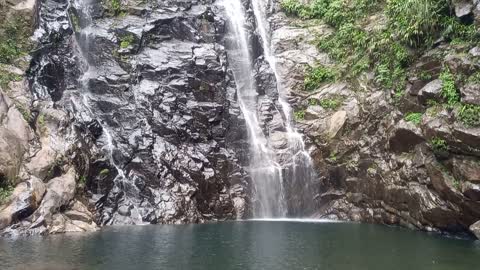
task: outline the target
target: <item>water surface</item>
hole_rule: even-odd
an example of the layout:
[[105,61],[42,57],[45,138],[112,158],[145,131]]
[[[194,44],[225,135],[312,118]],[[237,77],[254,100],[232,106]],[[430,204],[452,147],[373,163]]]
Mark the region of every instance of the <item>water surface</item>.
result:
[[11,239],[0,239],[0,269],[57,270],[93,270],[102,269],[125,270],[175,269],[196,270],[263,269],[282,270],[311,269],[334,270],[409,270],[447,270],[478,269],[480,261],[480,242],[455,239],[397,228],[393,228],[374,225],[342,223],[248,221],[246,222],[230,222],[214,224],[116,227],[89,234],[65,235]]

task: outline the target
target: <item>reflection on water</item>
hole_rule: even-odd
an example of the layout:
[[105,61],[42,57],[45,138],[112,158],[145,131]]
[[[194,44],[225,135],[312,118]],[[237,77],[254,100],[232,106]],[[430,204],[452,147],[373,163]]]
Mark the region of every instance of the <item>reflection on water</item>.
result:
[[250,221],[248,222],[231,222],[215,224],[163,226],[117,227],[89,234],[36,237],[20,239],[0,239],[0,269],[51,270],[85,270],[108,269],[122,270],[133,269],[192,269],[196,270],[261,269],[289,270],[300,269],[351,270],[395,270],[416,269],[447,270],[477,269],[480,258],[480,243],[468,240],[451,239],[408,230],[371,225],[340,223],[310,223]]

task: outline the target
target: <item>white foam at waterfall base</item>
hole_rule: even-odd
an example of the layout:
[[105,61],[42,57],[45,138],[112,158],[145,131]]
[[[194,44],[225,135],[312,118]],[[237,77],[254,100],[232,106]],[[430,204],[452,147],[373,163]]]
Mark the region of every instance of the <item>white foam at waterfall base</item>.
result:
[[303,223],[343,223],[344,221],[335,220],[327,219],[323,219],[303,218],[261,218],[257,219],[248,219],[244,221],[266,222],[284,222]]

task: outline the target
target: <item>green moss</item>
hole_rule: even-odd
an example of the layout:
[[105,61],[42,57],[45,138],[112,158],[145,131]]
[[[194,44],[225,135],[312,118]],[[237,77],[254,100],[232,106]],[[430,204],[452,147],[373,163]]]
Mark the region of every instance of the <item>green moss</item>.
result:
[[0,205],[6,202],[7,200],[11,195],[13,193],[14,187],[9,184],[8,185],[0,187]]
[[328,99],[324,99],[320,100],[319,105],[325,109],[334,110],[338,109],[341,105],[342,104],[342,100],[339,98],[326,98]]
[[445,68],[441,74],[440,75],[440,79],[442,82],[442,86],[441,93],[442,97],[446,100],[447,105],[451,107],[458,103],[460,100],[460,95],[459,95],[455,86],[455,78],[448,68]]
[[30,111],[27,107],[22,104],[18,103],[15,104],[15,105],[17,109],[22,115],[25,120],[25,121],[29,122],[32,121],[32,117]]
[[4,89],[6,88],[11,81],[18,81],[22,80],[22,76],[9,72],[5,70],[0,67],[0,87]]
[[419,125],[421,123],[423,116],[423,114],[421,113],[409,113],[405,116],[405,120],[408,122],[410,122],[416,125]]
[[130,47],[135,40],[134,36],[131,33],[120,38],[120,48],[124,49]]
[[300,111],[295,111],[294,114],[294,116],[297,121],[300,120],[304,120],[305,118],[305,110],[298,110]]
[[437,137],[430,140],[430,146],[431,146],[433,151],[439,153],[448,151],[448,147],[447,143],[444,139],[438,138]]
[[473,127],[480,126],[480,106],[476,105],[466,104],[462,104],[460,107],[458,115],[459,119],[465,126],[469,127]]
[[322,83],[331,82],[335,80],[336,74],[332,69],[322,66],[317,66],[315,67],[308,67],[306,71],[306,74],[304,80],[305,90],[308,91],[312,91],[317,89]]
[[105,168],[106,169],[102,169],[99,174],[101,176],[106,176],[110,173],[109,169]]
[[29,39],[31,32],[31,27],[28,21],[21,17],[16,17],[9,20],[0,26],[0,63],[7,64],[11,64],[15,60],[22,56],[26,55],[30,51],[31,47],[31,43]]
[[108,9],[113,16],[123,16],[124,12],[125,14],[124,8],[122,4],[121,0],[104,0],[106,1],[105,4]]

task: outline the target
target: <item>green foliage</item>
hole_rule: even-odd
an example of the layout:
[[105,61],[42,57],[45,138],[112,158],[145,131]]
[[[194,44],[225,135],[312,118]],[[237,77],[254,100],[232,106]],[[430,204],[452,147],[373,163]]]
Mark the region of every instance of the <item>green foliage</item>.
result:
[[135,40],[133,35],[131,34],[129,34],[120,38],[120,48],[124,49],[129,47]]
[[443,34],[444,37],[451,40],[456,43],[473,42],[479,40],[480,36],[479,30],[477,26],[473,24],[469,25],[464,24],[460,22],[458,18],[452,17],[443,17],[442,25],[444,29]]
[[336,109],[342,104],[342,100],[338,98],[330,98],[328,99],[324,99],[320,100],[320,101],[319,105],[325,109],[337,110]]
[[332,151],[330,154],[328,160],[329,158],[329,161],[333,162],[337,162],[338,158],[337,156],[337,152],[336,151]]
[[433,100],[427,100],[427,104],[429,107],[426,112],[428,116],[432,117],[436,117],[440,112],[443,108],[443,105],[438,103],[437,101]]
[[446,100],[448,106],[452,107],[460,101],[460,95],[459,95],[455,86],[455,78],[448,68],[445,68],[441,74],[440,75],[440,79],[442,82],[442,88],[441,93],[442,97]]
[[310,91],[312,91],[318,88],[322,83],[334,81],[336,77],[336,75],[334,71],[326,67],[322,66],[319,66],[315,67],[308,67],[306,71],[306,74],[304,80],[305,90]]
[[430,146],[432,147],[433,151],[439,153],[448,151],[448,146],[445,140],[440,138],[433,138],[430,142]]
[[468,78],[467,81],[469,83],[476,84],[480,84],[480,72],[477,72],[475,73]]
[[457,179],[454,177],[452,177],[452,183],[454,188],[458,190],[461,190],[461,182]]
[[423,114],[421,113],[409,113],[405,116],[405,120],[408,122],[410,122],[416,125],[419,125],[421,123],[423,116]]
[[438,32],[442,27],[442,21],[444,14],[448,13],[449,1],[447,0],[388,0],[387,3],[386,13],[389,18],[390,28],[395,30],[396,37],[401,41],[411,46],[417,47],[425,43],[430,44],[433,40],[433,35],[431,34]]
[[45,115],[44,113],[40,113],[37,118],[37,130],[42,133],[45,133],[47,130],[47,128],[45,120]]
[[308,98],[308,103],[310,106],[314,106],[319,105],[319,101],[318,100],[314,98],[310,98],[309,100]]
[[15,104],[15,105],[17,109],[22,115],[25,120],[25,121],[29,122],[33,119],[32,118],[30,111],[27,107],[22,104],[18,103]]
[[26,54],[30,50],[31,46],[29,39],[31,30],[30,26],[28,21],[21,17],[16,17],[13,19],[11,19],[3,25],[0,26],[0,63],[6,64],[10,64],[16,59]]
[[5,89],[11,81],[20,81],[22,78],[22,76],[18,75],[15,74],[2,69],[2,67],[0,67],[0,87],[4,88]]
[[10,185],[5,185],[7,186],[1,186],[0,189],[0,205],[6,202],[6,201],[11,195],[13,193],[14,187]]
[[469,127],[473,127],[480,126],[480,106],[476,105],[467,104],[463,104],[460,108],[458,115],[458,116],[460,120],[465,126]]
[[[373,70],[376,83],[383,88],[397,92],[404,91],[407,77],[406,70],[409,64],[414,60],[416,54],[420,54],[442,35],[448,39],[459,39],[470,42],[479,40],[479,32],[476,26],[464,24],[452,14],[452,6],[450,0],[311,0],[306,4],[298,0],[283,0],[280,5],[287,14],[309,19],[320,19],[335,28],[331,35],[318,40],[318,47],[342,66],[342,75],[348,78],[355,77],[366,71]],[[382,9],[387,16],[386,26],[374,29],[365,28],[364,22],[372,13]],[[444,95],[449,104],[454,104],[459,97],[455,96],[450,84],[446,83]],[[431,80],[431,74],[418,74],[421,80]],[[314,84],[308,88],[315,88]],[[412,52],[412,47],[417,50]]]
[[305,118],[305,110],[298,110],[300,111],[295,111],[294,114],[294,116],[297,121],[302,120],[306,119]]
[[418,74],[418,78],[421,80],[427,81],[432,79],[432,75],[429,73],[425,71],[423,71]]
[[87,177],[85,175],[81,175],[83,176],[80,176],[79,181],[79,183],[81,186],[85,186],[87,181]]
[[124,9],[122,5],[121,0],[104,0],[106,1],[106,5],[112,15],[116,16],[120,16],[124,14]]
[[105,168],[106,169],[102,169],[99,173],[100,176],[106,176],[110,173],[109,169]]
[[298,0],[283,0],[281,3],[281,8],[289,15],[300,15],[300,14],[305,8],[305,6],[301,4]]

